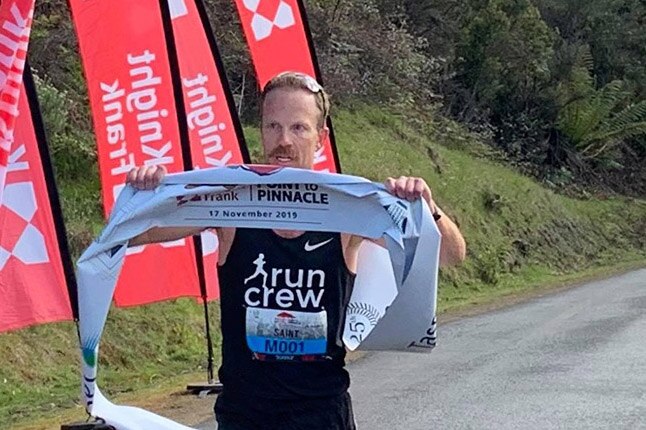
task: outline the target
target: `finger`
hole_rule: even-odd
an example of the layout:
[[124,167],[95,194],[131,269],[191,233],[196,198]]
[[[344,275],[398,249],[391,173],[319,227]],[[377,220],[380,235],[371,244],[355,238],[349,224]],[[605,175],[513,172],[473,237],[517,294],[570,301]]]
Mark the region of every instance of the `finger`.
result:
[[391,177],[388,177],[384,183],[385,186],[388,192],[393,193],[394,193],[394,191],[396,183],[395,179]]
[[414,188],[414,198],[417,199],[421,197],[423,197],[424,192],[428,187],[425,181],[421,178],[416,178]]
[[137,170],[134,184],[137,188],[142,190],[145,189],[145,176],[147,169],[145,166],[140,166]]
[[407,194],[406,190],[408,178],[404,176],[401,176],[397,179],[395,189],[395,193],[399,198],[403,199],[407,199]]
[[407,192],[408,184],[408,177],[406,176],[400,176],[397,180],[397,187],[396,185],[397,192],[397,196],[401,199],[408,200],[408,190]]
[[394,195],[399,198],[404,198],[402,188],[402,182],[400,178],[396,179],[393,179],[392,184],[392,186],[390,192]]
[[158,166],[160,167],[155,171],[153,178],[153,184],[154,188],[155,188],[160,185],[166,173],[166,169],[162,166]]
[[155,188],[154,179],[155,172],[157,171],[157,166],[150,166],[146,169],[145,178],[145,189],[147,190],[151,190]]
[[433,208],[434,204],[432,196],[432,192],[430,188],[427,184],[424,184],[424,189],[421,196],[429,205],[433,210]]
[[406,199],[410,201],[414,200],[416,197],[415,193],[416,183],[416,179],[414,178],[408,178],[405,185],[405,189]]
[[126,177],[126,183],[132,185],[134,185],[135,182],[137,177],[137,170],[136,168],[132,168],[128,173]]

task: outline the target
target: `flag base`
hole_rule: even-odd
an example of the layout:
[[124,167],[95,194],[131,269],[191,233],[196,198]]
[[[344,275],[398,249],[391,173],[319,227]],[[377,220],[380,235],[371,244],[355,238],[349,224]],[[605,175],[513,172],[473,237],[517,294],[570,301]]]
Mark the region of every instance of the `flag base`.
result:
[[188,384],[186,388],[189,393],[193,394],[218,394],[222,392],[223,385],[219,382],[214,382],[210,383],[206,382],[204,383],[200,383]]
[[114,430],[114,427],[101,422],[78,422],[80,423],[63,424],[60,429],[63,430]]

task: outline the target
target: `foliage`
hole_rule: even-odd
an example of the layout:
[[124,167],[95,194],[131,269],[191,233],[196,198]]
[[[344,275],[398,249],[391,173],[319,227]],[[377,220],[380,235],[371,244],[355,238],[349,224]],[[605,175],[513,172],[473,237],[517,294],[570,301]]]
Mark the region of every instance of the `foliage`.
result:
[[221,59],[224,65],[230,89],[233,95],[241,117],[245,121],[254,123],[257,119],[257,102],[259,94],[253,65],[247,51],[246,44],[234,2],[230,0],[206,0],[205,4],[210,20],[211,28],[215,36]]
[[[492,142],[507,153],[511,160],[530,166],[526,171],[545,176],[540,170],[547,169],[547,175],[567,169],[575,172],[572,178],[576,182],[587,169],[596,168],[595,175],[601,179],[606,178],[616,187],[624,190],[623,183],[614,181],[612,171],[597,168],[604,165],[629,171],[638,170],[644,161],[646,139],[639,131],[641,127],[631,128],[624,133],[608,124],[613,133],[598,133],[594,146],[582,153],[587,148],[570,140],[570,136],[562,131],[563,118],[572,114],[565,105],[563,90],[567,90],[566,99],[577,98],[569,91],[582,83],[586,90],[599,90],[613,81],[620,80],[628,94],[612,111],[612,116],[631,104],[636,106],[627,116],[636,115],[645,96],[644,83],[646,76],[643,59],[646,55],[646,33],[642,30],[646,4],[639,0],[449,0],[441,3],[422,0],[397,3],[382,1],[380,6],[387,11],[405,11],[412,32],[427,39],[426,56],[442,58],[443,64],[435,90],[444,100],[444,111],[476,130],[493,130]],[[619,121],[615,126],[626,127]]]
[[77,179],[84,176],[87,169],[96,163],[96,152],[91,134],[77,127],[71,115],[74,111],[84,109],[85,107],[74,106],[74,99],[68,96],[67,91],[57,89],[49,80],[39,78],[37,74],[33,74],[39,98],[45,129],[47,134],[49,147],[54,159],[56,170],[60,177],[72,179]]
[[550,30],[541,19],[537,9],[528,1],[495,0],[473,7],[465,25],[458,46],[457,75],[456,80],[470,90],[475,103],[489,106],[496,110],[512,110],[518,106],[529,102],[535,88],[544,84],[549,78],[549,60],[553,54],[552,50],[553,36]]
[[439,63],[423,53],[426,43],[424,39],[410,35],[406,18],[401,14],[383,16],[376,1],[371,0],[335,1],[333,8],[329,1],[313,1],[309,3],[308,13],[311,23],[319,59],[325,80],[337,101],[346,101],[356,98],[381,102],[391,105],[401,105],[410,106],[419,101],[429,102],[432,98],[431,84],[436,78]]
[[588,93],[566,103],[560,111],[557,126],[581,155],[588,158],[599,159],[606,155],[629,138],[646,135],[646,100],[635,104],[625,105],[631,94],[625,90],[623,82],[619,81],[614,81],[597,90],[590,86]]
[[557,29],[562,39],[568,43],[582,42],[590,46],[593,65],[593,72],[597,85],[603,86],[614,80],[630,81],[639,98],[646,96],[646,65],[643,60],[646,56],[646,34],[643,30],[646,5],[642,0],[565,0],[535,0],[546,22],[551,26]]
[[[642,0],[452,0],[440,2],[428,0],[309,0],[305,3],[322,74],[335,106],[352,106],[357,100],[430,113],[448,115],[468,125],[473,130],[491,135],[490,143],[505,152],[509,160],[523,166],[523,171],[547,178],[566,169],[572,173],[572,182],[580,181],[586,169],[595,168],[595,176],[619,190],[626,190],[624,181],[615,181],[614,171],[639,172],[646,160],[646,138],[641,132],[639,114],[646,92],[646,34],[643,30],[646,5]],[[63,131],[51,133],[56,150],[73,154],[77,161],[56,167],[60,175],[74,175],[71,164],[86,165],[91,158],[91,124],[83,75],[69,13],[63,0],[38,1],[30,52],[31,62],[44,84],[48,104],[67,100],[64,118],[57,118],[46,109],[45,119]],[[230,85],[243,120],[254,124],[258,118],[258,88],[234,3],[227,0],[205,0]],[[583,143],[573,129],[585,123],[583,116],[603,101],[615,81],[621,81],[624,94],[594,131],[587,130],[590,139]],[[646,182],[642,181],[636,192],[645,193]]]

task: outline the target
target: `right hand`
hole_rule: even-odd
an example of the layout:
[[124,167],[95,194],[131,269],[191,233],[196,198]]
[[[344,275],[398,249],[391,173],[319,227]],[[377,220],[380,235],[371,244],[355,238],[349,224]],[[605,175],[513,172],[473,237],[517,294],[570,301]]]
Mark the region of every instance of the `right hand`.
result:
[[133,169],[127,174],[126,183],[131,185],[140,190],[152,190],[159,186],[167,172],[166,168],[162,165],[156,166],[141,166]]

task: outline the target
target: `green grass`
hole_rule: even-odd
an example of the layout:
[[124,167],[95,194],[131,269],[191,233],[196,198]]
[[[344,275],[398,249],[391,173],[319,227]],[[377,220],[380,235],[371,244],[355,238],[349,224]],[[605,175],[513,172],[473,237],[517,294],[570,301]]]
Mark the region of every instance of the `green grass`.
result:
[[[100,355],[100,377],[102,387],[106,387],[110,396],[128,392],[153,385],[171,377],[203,370],[206,363],[206,350],[204,336],[202,306],[192,299],[181,299],[137,308],[111,310],[102,341]],[[79,403],[79,359],[78,344],[74,325],[70,323],[54,323],[30,328],[0,335],[0,423],[12,424],[36,417],[61,408],[71,408]],[[210,308],[214,330],[215,359],[219,362],[219,306],[211,303]]]
[[[335,116],[335,128],[343,171],[382,182],[387,176],[418,175],[426,178],[437,201],[460,225],[468,244],[468,259],[461,267],[442,271],[439,298],[440,312],[459,310],[477,304],[496,302],[503,298],[543,289],[585,277],[598,276],[613,269],[646,265],[646,201],[622,198],[577,200],[561,196],[495,161],[487,159],[488,148],[454,124],[419,123],[371,107],[360,106],[340,112]],[[166,379],[202,370],[206,359],[201,306],[192,300],[185,299],[131,309],[112,309],[102,342],[100,374],[101,386],[110,388],[108,395],[130,392],[157,385]],[[57,323],[0,335],[0,423],[17,424],[78,404],[79,380],[77,342],[73,323]],[[88,180],[62,184],[62,200],[72,247],[76,255],[100,229],[101,217],[95,168],[88,169]],[[259,161],[258,130],[246,127],[245,132],[255,159]],[[216,352],[220,343],[217,320],[218,305],[210,304],[214,321]]]
[[[646,201],[620,198],[604,200],[574,200],[556,194],[530,179],[492,161],[475,157],[467,151],[448,148],[417,132],[402,120],[375,109],[363,108],[356,112],[341,112],[336,121],[340,152],[344,171],[377,180],[390,176],[413,174],[423,176],[431,186],[435,200],[459,223],[468,244],[468,260],[459,268],[442,272],[442,289],[479,289],[497,285],[507,273],[522,277],[530,269],[556,275],[580,271],[598,264],[619,262],[625,259],[644,258],[646,243]],[[474,151],[480,146],[474,142]]]

